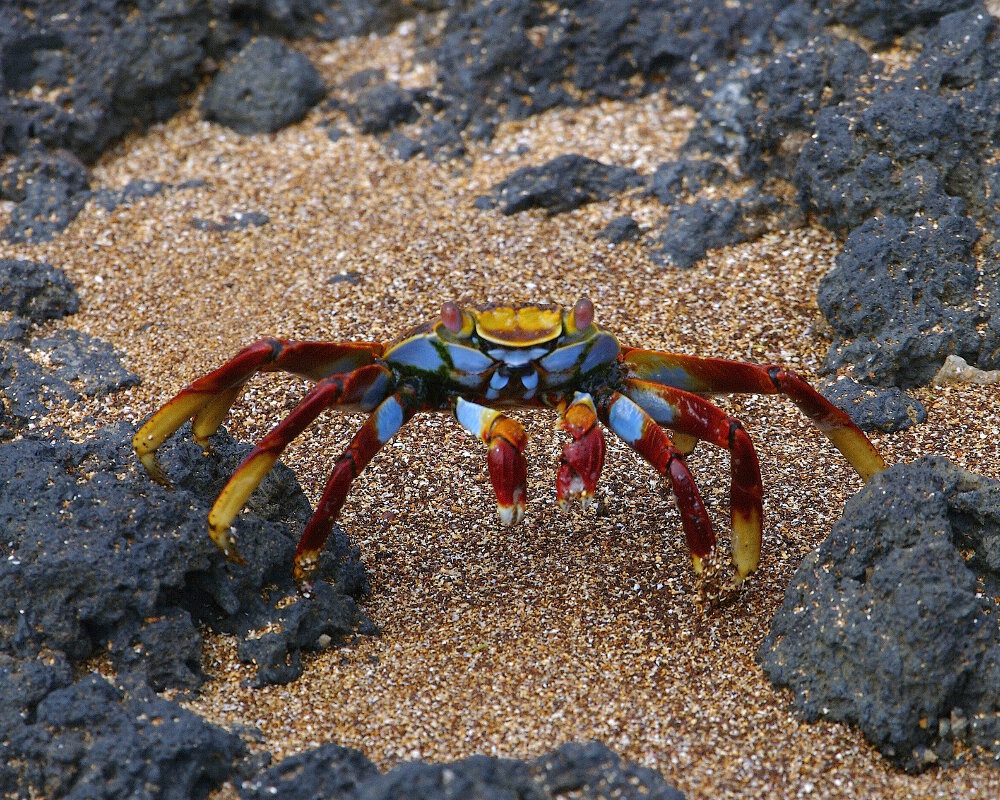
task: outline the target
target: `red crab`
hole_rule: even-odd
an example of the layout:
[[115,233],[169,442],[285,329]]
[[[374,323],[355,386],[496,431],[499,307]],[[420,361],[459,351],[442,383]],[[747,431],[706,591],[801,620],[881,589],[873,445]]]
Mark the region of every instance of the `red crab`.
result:
[[730,450],[732,554],[739,582],[757,567],[761,551],[762,489],[758,460],[751,440],[740,423],[705,398],[716,393],[785,394],[842,452],[864,480],[886,467],[882,457],[849,417],[794,373],[781,367],[623,347],[612,333],[594,324],[594,305],[584,297],[569,312],[550,305],[463,307],[445,302],[440,318],[419,326],[393,343],[289,341],[265,337],[181,391],[140,428],[132,441],[139,458],[156,481],[169,482],[155,460],[155,449],[192,417],[194,439],[205,446],[248,380],[257,372],[286,371],[317,381],[311,391],[245,458],[218,497],[208,517],[210,536],[229,559],[241,562],[230,523],[291,440],[327,408],[371,413],[335,464],[317,508],[301,535],[294,558],[295,579],[307,587],[322,549],[355,478],[402,425],[418,412],[447,412],[488,446],[488,466],[503,525],[517,524],[523,517],[526,497],[525,430],[495,407],[553,407],[560,415],[560,426],[572,437],[563,450],[556,482],[559,503],[591,500],[606,456],[600,421],[671,481],[695,570],[701,572],[717,541],[706,509],[684,457],[700,439]]

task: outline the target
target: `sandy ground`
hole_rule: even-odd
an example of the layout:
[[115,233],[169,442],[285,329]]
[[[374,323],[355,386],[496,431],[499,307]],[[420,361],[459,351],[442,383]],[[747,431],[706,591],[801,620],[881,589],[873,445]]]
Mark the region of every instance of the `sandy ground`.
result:
[[[804,724],[790,710],[790,695],[769,685],[754,658],[797,563],[825,537],[860,479],[788,401],[746,396],[724,404],[753,434],[762,458],[767,513],[763,567],[733,604],[721,609],[699,606],[677,512],[655,473],[611,438],[598,513],[558,512],[553,481],[563,438],[549,413],[516,413],[529,431],[530,503],[526,522],[512,531],[498,524],[482,448],[445,417],[420,417],[401,432],[359,480],[341,518],[370,568],[373,591],[367,607],[383,635],[308,657],[304,677],[289,686],[250,690],[242,685],[254,670],[235,661],[235,640],[209,636],[204,667],[214,678],[191,707],[219,724],[256,726],[276,759],[328,741],[358,747],[384,768],[410,758],[449,760],[477,753],[530,758],[569,740],[600,739],[625,756],[659,770],[690,797],[994,798],[1000,795],[1000,771],[985,764],[908,776],[892,769],[855,729],[836,724]],[[112,342],[143,381],[139,388],[51,415],[49,423],[139,421],[186,384],[262,334],[338,340],[387,339],[437,313],[443,300],[574,303],[582,294],[593,298],[600,322],[625,343],[792,366],[814,381],[830,335],[814,300],[817,281],[832,265],[838,247],[829,232],[804,229],[718,252],[688,271],[654,265],[641,243],[613,247],[593,234],[623,212],[650,226],[666,216],[658,202],[630,196],[551,218],[536,212],[510,217],[474,210],[473,199],[515,169],[571,151],[649,172],[675,155],[692,118],[656,96],[638,103],[556,111],[503,129],[464,164],[393,161],[374,138],[351,135],[332,142],[318,123],[332,115],[316,110],[302,123],[272,136],[244,137],[186,114],[122,143],[96,166],[95,184],[121,188],[132,179],[207,180],[208,187],[172,191],[108,213],[91,203],[68,231],[49,244],[0,247],[0,255],[47,261],[65,270],[79,287],[83,308],[68,324]],[[875,439],[889,462],[940,452],[967,468],[999,479],[1000,402],[995,386],[919,390],[930,420],[917,430]],[[405,30],[379,44],[350,42],[308,49],[331,86],[359,68],[381,66],[408,86],[427,82],[426,67],[413,63]],[[333,459],[361,419],[329,414],[289,449],[284,457],[315,501]],[[301,380],[271,376],[256,382],[231,419],[235,435],[251,440],[267,431],[305,392]],[[728,505],[728,456],[703,446],[690,462],[723,536]],[[228,233],[199,231],[189,222],[261,210],[270,224]]]

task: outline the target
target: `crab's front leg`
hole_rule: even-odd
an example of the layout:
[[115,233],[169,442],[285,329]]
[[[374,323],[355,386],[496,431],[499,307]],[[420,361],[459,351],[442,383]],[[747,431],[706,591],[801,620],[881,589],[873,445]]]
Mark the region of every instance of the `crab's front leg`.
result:
[[692,356],[667,352],[626,347],[622,349],[622,358],[634,377],[701,394],[734,393],[782,394],[789,398],[837,448],[865,481],[886,468],[886,464],[871,442],[843,410],[835,406],[793,371],[775,365],[764,366],[732,360]]
[[271,430],[248,454],[234,472],[214,503],[208,517],[210,537],[230,560],[242,564],[231,529],[232,522],[252,493],[271,469],[289,443],[326,409],[335,406],[345,410],[370,411],[387,397],[396,382],[392,374],[385,366],[372,364],[345,374],[332,375],[320,380],[298,404],[293,411]]
[[187,386],[163,406],[138,430],[133,439],[133,446],[142,464],[156,481],[169,486],[169,480],[156,461],[155,450],[190,418],[195,440],[204,447],[219,426],[247,382],[258,371],[284,371],[315,379],[339,373],[346,373],[371,363],[382,353],[383,345],[372,343],[345,343],[285,340],[269,337],[260,340],[242,350],[225,364]]
[[591,503],[605,459],[606,445],[598,420],[596,407],[590,394],[577,392],[571,402],[564,408],[560,407],[560,418],[559,427],[574,438],[564,446],[556,483],[558,503],[564,508],[573,500],[579,499],[585,510]]
[[500,412],[459,397],[454,401],[453,414],[461,426],[488,446],[488,467],[497,502],[498,511],[502,524],[509,526],[519,523],[524,518],[526,499],[526,462],[523,454],[527,441],[527,434],[519,423]]

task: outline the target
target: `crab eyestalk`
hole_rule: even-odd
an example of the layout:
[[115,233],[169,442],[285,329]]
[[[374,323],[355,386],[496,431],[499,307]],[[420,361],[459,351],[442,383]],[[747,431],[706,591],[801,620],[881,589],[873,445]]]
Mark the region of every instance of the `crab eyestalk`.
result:
[[595,313],[594,303],[588,298],[582,297],[574,306],[571,312],[565,315],[565,320],[564,327],[567,334],[571,335],[587,329],[593,324]]
[[465,338],[472,334],[475,326],[474,318],[463,310],[458,304],[452,301],[447,301],[442,305],[441,314],[441,320],[444,326],[451,334]]

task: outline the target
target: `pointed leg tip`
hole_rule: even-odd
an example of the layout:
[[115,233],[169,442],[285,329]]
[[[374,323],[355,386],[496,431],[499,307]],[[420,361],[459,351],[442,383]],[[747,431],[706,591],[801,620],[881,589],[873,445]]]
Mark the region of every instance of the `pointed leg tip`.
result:
[[518,524],[523,520],[525,513],[525,508],[524,504],[519,504],[507,505],[498,503],[497,507],[500,520],[502,525],[506,527],[511,527]]
[[240,554],[236,545],[236,539],[232,532],[232,528],[228,525],[223,528],[210,525],[209,530],[210,537],[219,549],[229,561],[238,565],[245,566],[247,562]]
[[307,595],[311,593],[313,586],[315,573],[319,562],[319,553],[314,551],[303,551],[296,554],[293,565],[293,578],[300,594]]
[[137,447],[137,455],[140,461],[147,472],[154,481],[168,488],[173,488],[169,478],[156,459],[154,451],[144,452],[139,452]]

